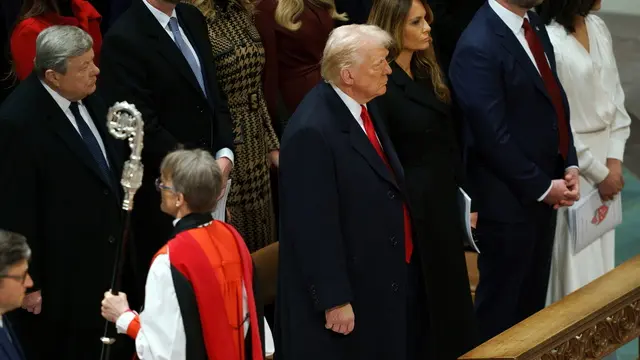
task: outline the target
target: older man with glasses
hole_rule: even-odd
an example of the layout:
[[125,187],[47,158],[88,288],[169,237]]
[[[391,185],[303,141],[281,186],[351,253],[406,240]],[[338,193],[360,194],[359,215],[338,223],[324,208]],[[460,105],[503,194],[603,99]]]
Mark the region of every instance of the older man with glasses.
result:
[[27,289],[33,287],[33,282],[28,273],[28,263],[31,252],[24,236],[3,230],[0,230],[0,358],[8,360],[24,360],[25,358],[19,343],[13,332],[7,319],[3,316],[5,313],[20,307],[23,301]]

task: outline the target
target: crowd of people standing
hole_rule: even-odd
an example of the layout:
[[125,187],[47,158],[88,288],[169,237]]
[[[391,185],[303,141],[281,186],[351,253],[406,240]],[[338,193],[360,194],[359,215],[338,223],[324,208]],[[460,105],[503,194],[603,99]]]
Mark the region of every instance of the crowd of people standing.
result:
[[[594,13],[602,0],[447,0],[97,0],[4,0],[0,5],[5,58],[0,111],[0,187],[7,190],[0,210],[0,349],[11,359],[98,359],[105,319],[118,331],[111,358],[128,360],[134,352],[141,359],[261,359],[274,353],[277,360],[352,359],[454,359],[613,268],[614,231],[576,253],[569,237],[565,210],[586,194],[598,191],[604,203],[615,199],[623,188],[622,161],[630,124],[607,26]],[[136,195],[123,271],[123,293],[110,293],[116,252],[124,230],[120,177],[129,149],[110,135],[104,120],[110,105],[123,101],[135,105],[144,120],[143,181]],[[259,279],[250,254],[270,246],[279,246],[276,303],[263,304]],[[472,301],[465,259],[465,217],[469,216],[479,249],[480,284]],[[211,215],[229,185],[226,220]],[[464,213],[461,188],[472,197],[472,214]]]

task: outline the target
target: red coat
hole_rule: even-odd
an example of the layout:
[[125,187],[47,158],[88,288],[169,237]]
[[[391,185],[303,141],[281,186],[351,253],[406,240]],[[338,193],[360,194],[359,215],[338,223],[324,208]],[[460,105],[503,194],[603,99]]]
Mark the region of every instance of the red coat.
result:
[[95,55],[95,62],[98,66],[102,38],[100,27],[101,16],[93,6],[87,0],[71,0],[72,10],[75,17],[65,17],[53,12],[49,12],[41,15],[20,21],[16,26],[11,36],[11,52],[15,67],[18,79],[23,80],[32,72],[34,64],[36,39],[40,32],[49,27],[55,25],[68,25],[77,26],[90,34],[93,40],[93,48]]

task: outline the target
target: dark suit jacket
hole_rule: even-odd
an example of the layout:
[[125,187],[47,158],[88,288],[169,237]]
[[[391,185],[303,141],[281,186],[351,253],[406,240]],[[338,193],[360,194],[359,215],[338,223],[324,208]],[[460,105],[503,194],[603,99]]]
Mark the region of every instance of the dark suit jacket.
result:
[[[479,213],[491,220],[504,221],[521,221],[527,218],[528,210],[537,203],[537,199],[549,188],[552,179],[561,178],[565,167],[577,165],[577,158],[570,129],[569,127],[570,147],[569,154],[563,164],[559,164],[557,116],[542,79],[533,63],[513,33],[486,3],[478,12],[458,43],[451,65],[450,76],[457,98],[465,116],[468,175],[473,183]],[[543,24],[535,13],[529,12],[530,21],[542,42],[555,79],[562,88],[556,74],[556,66],[553,48]],[[567,125],[569,125],[569,108],[566,96],[562,90]]]
[[434,21],[432,24],[432,35],[434,39],[434,45],[438,55],[438,59],[445,72],[448,71],[449,64],[458,40],[462,33],[470,22],[478,9],[487,1],[485,0],[429,0],[427,1],[433,12],[434,16]]
[[108,23],[107,27],[110,27],[132,4],[132,0],[110,0],[109,12]]
[[[463,246],[465,235],[462,220],[462,213],[457,201],[458,187],[462,185],[461,157],[456,141],[451,114],[451,106],[438,99],[429,78],[412,79],[396,63],[391,62],[392,73],[389,77],[386,93],[373,100],[380,110],[389,135],[404,169],[405,181],[412,212],[415,251],[420,255],[427,298],[424,307],[429,316],[428,343],[425,347],[428,359],[453,360],[475,347],[475,321]],[[447,276],[442,275],[445,268]]]
[[3,326],[9,336],[11,343],[9,346],[12,346],[14,351],[18,353],[18,358],[12,357],[8,355],[14,352],[4,348],[6,346],[0,341],[0,358],[4,360],[24,360],[26,359],[19,340],[13,331],[11,324],[8,319],[4,316],[0,316],[3,322]]
[[[374,103],[368,107],[379,137],[395,175],[386,166],[351,113],[329,84],[322,82],[312,89],[293,114],[282,140],[280,171],[280,190],[281,220],[279,286],[276,301],[276,346],[280,360],[353,359],[406,359],[406,315],[408,276],[404,253],[403,201],[406,201],[403,171],[394,149],[379,119]],[[357,317],[355,331],[347,337],[325,330],[325,310],[350,302]]]
[[[122,233],[121,189],[118,185],[122,166],[121,143],[108,134],[104,121],[108,109],[97,95],[88,96],[83,101],[101,135],[112,171],[112,179],[108,180],[103,177],[79,134],[36,76],[32,74],[16,88],[0,109],[0,187],[6,190],[0,212],[0,227],[25,235],[32,250],[30,272],[35,284],[34,289],[42,290],[43,306],[38,322],[59,324],[59,329],[68,326],[77,329],[101,329],[103,322],[98,309],[104,293],[109,288],[113,268],[116,244]],[[29,340],[40,341],[34,337]]]
[[101,64],[100,86],[109,105],[117,101],[126,101],[135,105],[142,114],[145,124],[144,149],[141,157],[145,166],[143,184],[136,196],[136,207],[133,214],[134,233],[137,239],[145,239],[136,242],[140,271],[145,274],[153,255],[169,238],[172,229],[171,218],[160,212],[160,197],[154,187],[154,181],[159,175],[160,162],[166,154],[182,145],[186,148],[205,148],[213,154],[223,148],[233,149],[233,135],[227,102],[218,86],[206,22],[200,11],[191,5],[179,4],[176,11],[180,23],[199,58],[207,91],[207,97],[202,91],[189,65],[177,46],[141,0],[136,0],[132,5],[112,26],[104,39],[103,48],[104,60]]

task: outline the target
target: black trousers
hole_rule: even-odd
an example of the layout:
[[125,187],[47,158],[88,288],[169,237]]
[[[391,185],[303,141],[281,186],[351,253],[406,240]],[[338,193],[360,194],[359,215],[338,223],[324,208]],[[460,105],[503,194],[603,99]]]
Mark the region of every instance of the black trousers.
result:
[[504,223],[483,219],[480,212],[477,227],[477,235],[479,240],[481,253],[478,259],[480,279],[476,292],[475,305],[480,331],[481,342],[488,340],[544,308],[545,304],[549,277],[555,227],[555,212],[542,202],[532,207],[526,222]]

